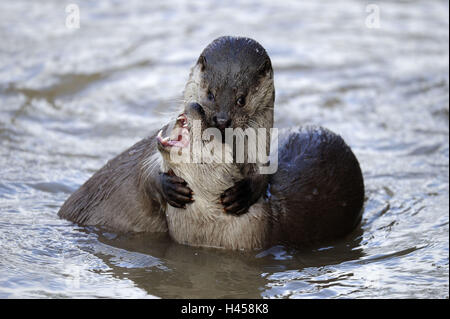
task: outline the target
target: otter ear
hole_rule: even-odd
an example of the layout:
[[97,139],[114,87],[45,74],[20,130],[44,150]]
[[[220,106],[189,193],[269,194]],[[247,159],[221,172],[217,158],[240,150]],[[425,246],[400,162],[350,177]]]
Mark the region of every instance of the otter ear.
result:
[[205,70],[206,66],[206,58],[202,55],[201,54],[197,61],[197,65],[201,66],[200,67],[200,70],[203,71]]
[[272,69],[271,61],[270,60],[266,60],[258,69],[258,76],[261,78],[265,77]]

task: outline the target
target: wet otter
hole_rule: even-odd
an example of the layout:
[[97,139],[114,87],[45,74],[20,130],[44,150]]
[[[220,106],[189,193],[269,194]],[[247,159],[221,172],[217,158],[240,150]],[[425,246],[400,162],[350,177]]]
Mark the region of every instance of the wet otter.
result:
[[[180,177],[189,184],[195,195],[192,203],[184,208],[178,208],[167,204],[166,215],[170,235],[176,242],[196,246],[219,247],[229,249],[252,249],[263,248],[269,244],[271,228],[271,214],[269,204],[262,196],[249,208],[248,212],[239,216],[225,213],[220,198],[224,191],[232,187],[236,181],[242,180],[244,176],[237,164],[231,161],[227,163],[224,159],[228,156],[233,158],[233,149],[228,143],[222,143],[222,136],[217,135],[207,142],[208,147],[205,146],[205,141],[199,137],[197,145],[194,140],[192,123],[196,120],[201,124],[200,132],[204,132],[207,127],[203,115],[197,111],[202,107],[193,102],[177,119],[175,124],[157,134],[158,146],[162,158],[161,167],[163,172]],[[202,155],[196,164],[192,159],[197,155]],[[182,157],[177,153],[185,151]]]
[[[184,95],[185,105],[192,103],[198,103],[201,107],[201,111],[207,127],[217,127],[225,138],[225,129],[230,128],[254,129],[263,128],[267,131],[265,150],[269,156],[270,151],[270,130],[273,126],[275,93],[271,60],[263,47],[257,42],[249,38],[235,37],[220,37],[207,46],[201,54],[191,73]],[[260,161],[253,163],[246,162],[237,164],[242,174],[242,179],[228,189],[224,191],[221,197],[225,212],[239,215],[247,212],[248,208],[259,199],[267,187],[268,176],[259,173]],[[191,189],[178,185],[171,185],[172,190],[180,190],[178,194],[171,192],[165,192],[167,201],[177,207],[182,206],[190,200],[184,195]],[[163,181],[163,189],[174,179],[166,178]],[[245,153],[244,159],[248,158]]]
[[327,242],[346,235],[358,225],[362,217],[364,198],[364,184],[363,177],[359,163],[351,149],[340,136],[322,127],[303,127],[283,130],[279,133],[278,150],[278,169],[276,174],[271,175],[269,191],[271,211],[281,229],[276,232],[279,236],[275,239],[281,243],[303,247]]
[[[102,225],[117,231],[167,231],[164,209],[166,202],[175,207],[185,207],[192,199],[191,189],[181,178],[160,172],[160,158],[157,153],[155,140],[157,129],[151,136],[139,142],[110,161],[68,198],[59,211],[59,216],[85,225]],[[192,70],[184,91],[184,101],[189,102],[197,101],[202,105],[208,125],[216,127],[222,131],[230,126],[244,128],[248,126],[266,128],[273,127],[273,113],[274,97],[273,72],[270,59],[262,46],[252,39],[235,37],[222,37],[215,40],[205,48]],[[246,213],[251,204],[257,201],[266,190],[268,176],[257,173],[259,163],[243,163],[238,165],[244,177],[221,195],[224,212],[237,215]]]
[[[202,114],[196,111],[202,107],[193,102],[177,119],[176,123],[157,135],[158,147],[162,157],[162,171],[181,177],[194,189],[195,201],[184,210],[168,205],[166,211],[169,233],[174,240],[180,243],[196,246],[218,247],[229,249],[257,249],[280,243],[297,246],[321,242],[344,235],[354,228],[359,221],[364,196],[362,175],[357,160],[342,138],[326,129],[317,127],[283,130],[278,151],[271,156],[279,156],[281,170],[272,176],[267,196],[263,196],[249,208],[248,213],[238,216],[224,213],[219,199],[222,192],[244,177],[235,162],[224,162],[226,155],[232,157],[234,148],[216,136],[211,141],[207,138],[208,147],[205,147],[205,140],[200,139],[199,144],[195,145],[193,134],[192,122],[196,120],[202,123],[201,127],[202,131],[206,128]],[[201,162],[192,163],[192,158],[202,152]],[[184,158],[178,155],[184,150]]]
[[[295,227],[290,227],[290,235],[283,236],[279,240],[295,243],[307,242],[299,233],[304,230],[303,225],[313,225],[317,231],[301,233],[311,234],[315,241],[324,238],[330,238],[329,234],[340,235],[352,228],[360,216],[364,190],[359,164],[351,151],[339,137],[324,130],[308,130],[294,135],[280,152],[281,173],[272,175],[269,189],[273,199],[270,203],[272,214],[269,220],[269,232],[284,223],[299,227],[298,235],[294,237]],[[186,180],[171,171],[161,172],[162,158],[157,149],[157,129],[151,136],[139,142],[110,161],[69,197],[57,214],[62,217],[84,225],[100,225],[121,232],[168,232],[171,221],[166,215],[166,207],[170,206],[183,210],[200,198],[191,191],[197,186],[195,179]],[[273,123],[274,88],[273,83],[273,73],[270,59],[262,46],[253,40],[245,38],[223,37],[212,42],[202,53],[192,70],[184,92],[185,108],[194,104],[200,106],[205,125],[215,127],[222,132],[228,128],[271,128]],[[251,216],[252,206],[259,202],[267,190],[269,175],[258,174],[261,163],[237,163],[231,181],[219,196],[223,214],[230,214],[244,220]],[[267,232],[266,226],[260,226],[264,229],[257,236],[262,236],[262,240],[252,240],[250,244],[237,245],[226,240],[210,243],[214,245],[236,248],[250,247],[255,249],[268,243],[264,236]],[[308,199],[317,192],[321,195],[312,199],[328,200],[321,205],[330,208],[335,217],[328,219],[326,209],[318,214],[314,209],[320,209],[321,202]],[[328,183],[330,188],[324,189],[319,186],[311,190],[315,173],[320,183]],[[307,144],[313,159],[304,156],[302,143],[309,140],[315,141]],[[326,226],[323,233],[317,227],[328,224],[328,220],[333,221],[333,227],[344,230],[329,232],[330,227]],[[244,224],[249,235],[258,231],[256,225]],[[341,173],[346,171],[346,164],[351,172],[349,179],[342,178]],[[320,132],[325,132],[323,138],[312,138]],[[171,126],[165,125],[162,132],[167,132]],[[347,194],[344,190],[351,188],[356,190]],[[337,201],[340,205],[337,211],[333,206]],[[332,138],[328,142],[324,138],[328,135]],[[327,157],[328,149],[333,156]],[[269,153],[270,145],[264,149]],[[340,143],[328,143],[333,140]],[[302,175],[310,179],[301,179]],[[341,162],[333,162],[333,158]],[[284,216],[276,216],[282,212]],[[181,242],[187,241],[180,237]]]

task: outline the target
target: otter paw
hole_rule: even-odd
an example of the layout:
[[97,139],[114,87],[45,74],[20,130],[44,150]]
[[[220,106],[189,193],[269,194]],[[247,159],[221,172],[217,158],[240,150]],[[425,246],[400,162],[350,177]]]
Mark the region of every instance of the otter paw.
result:
[[193,196],[193,192],[187,185],[185,180],[175,175],[172,170],[167,173],[161,173],[161,182],[163,195],[168,204],[174,207],[179,208],[186,208],[186,204],[194,202]]
[[224,211],[229,214],[241,215],[247,212],[250,206],[251,188],[249,180],[245,179],[238,182],[232,187],[224,191],[220,198],[221,203],[224,207]]

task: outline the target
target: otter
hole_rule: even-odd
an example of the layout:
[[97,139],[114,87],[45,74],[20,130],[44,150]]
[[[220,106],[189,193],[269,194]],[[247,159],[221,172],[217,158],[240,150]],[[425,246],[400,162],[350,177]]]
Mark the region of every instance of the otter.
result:
[[[198,143],[194,143],[193,128],[192,123],[196,120],[202,124],[200,128],[202,132],[207,128],[204,112],[197,112],[202,109],[198,103],[191,103],[177,119],[174,125],[160,131],[157,136],[158,148],[161,155],[161,170],[170,175],[180,177],[189,184],[195,195],[195,200],[185,208],[179,208],[169,205],[165,208],[169,234],[176,242],[193,246],[201,246],[239,250],[259,249],[267,246],[271,237],[271,214],[268,202],[261,196],[255,204],[251,205],[247,213],[238,215],[225,213],[220,199],[223,192],[245,177],[235,162],[225,162],[226,157],[233,158],[233,147],[226,143],[222,143],[222,134],[213,136],[212,140],[207,141],[207,148],[204,139],[198,137]],[[201,154],[199,162],[192,162],[195,155]],[[178,156],[181,151],[185,151],[184,157]]]
[[[179,208],[184,208],[192,202],[192,190],[183,179],[160,171],[161,159],[157,152],[155,136],[159,130],[155,130],[149,137],[144,139],[111,160],[69,197],[59,210],[58,216],[81,224],[103,226],[119,232],[167,232],[167,224],[164,211],[166,204]],[[207,125],[215,127],[222,131],[230,127],[240,127],[271,128],[273,124],[273,110],[275,94],[271,61],[265,50],[257,41],[248,38],[224,36],[215,40],[204,49],[191,71],[184,92],[184,103],[181,108],[195,101],[202,105]],[[260,163],[239,163],[243,178],[222,193],[221,200],[225,213],[239,215],[245,214],[250,206],[258,200],[267,188],[268,176],[260,174],[258,170]],[[267,152],[270,152],[270,138],[267,139]]]
[[331,242],[348,234],[360,223],[362,217],[365,193],[363,175],[358,161],[351,148],[347,145],[342,137],[323,127],[308,126],[282,130],[279,135],[278,150],[271,155],[278,156],[278,169],[276,173],[271,175],[268,193],[270,208],[278,228],[276,237],[277,243],[300,247],[307,247]]
[[[225,131],[229,128],[253,129],[264,128],[267,133],[264,148],[267,156],[270,152],[270,130],[273,126],[275,93],[272,64],[267,52],[259,43],[252,39],[241,37],[220,37],[207,46],[200,55],[196,65],[192,70],[185,91],[185,105],[188,106],[192,103],[196,103],[201,106],[201,111],[207,127],[214,127],[220,130],[223,138],[225,137]],[[267,187],[268,175],[259,173],[259,167],[264,164],[258,160],[253,163],[247,161],[248,157],[246,151],[243,155],[245,162],[237,164],[242,174],[242,179],[222,193],[221,200],[226,213],[240,215],[246,213],[249,207],[259,199]]]
[[[340,137],[324,129],[303,129],[286,133],[279,148],[280,168],[274,175],[260,174],[259,169],[264,163],[246,161],[229,165],[176,165],[167,159],[167,146],[160,142],[174,130],[182,128],[182,120],[189,124],[191,118],[200,118],[203,127],[213,127],[223,134],[227,129],[266,128],[268,136],[264,151],[270,155],[270,130],[273,126],[273,117],[275,93],[271,61],[264,48],[255,40],[238,37],[222,37],[215,40],[204,49],[191,71],[184,92],[184,101],[178,113],[185,116],[167,124],[111,160],[67,199],[60,209],[58,216],[80,224],[103,226],[115,232],[168,232],[178,242],[201,246],[210,246],[234,249],[258,249],[277,242],[306,244],[345,235],[358,223],[362,212],[364,188],[359,164],[350,149]],[[227,148],[226,140],[219,143],[234,159],[236,150]],[[202,184],[211,186],[207,193],[203,190]],[[341,175],[350,172],[348,178]],[[218,223],[216,229],[211,221]],[[203,171],[199,167],[209,168]]]
[[[161,169],[169,174],[181,177],[190,185],[196,195],[195,201],[184,210],[168,205],[166,211],[169,234],[176,242],[193,246],[201,246],[230,249],[249,250],[264,248],[276,244],[285,244],[291,246],[308,246],[345,235],[357,225],[361,217],[364,188],[361,171],[356,157],[341,137],[322,127],[307,127],[282,131],[278,152],[271,155],[279,157],[280,171],[272,176],[268,193],[251,206],[246,214],[240,215],[224,214],[219,198],[224,191],[243,178],[242,173],[236,163],[223,161],[227,155],[232,158],[234,149],[231,145],[222,143],[221,136],[214,136],[212,141],[207,140],[208,148],[202,138],[196,146],[194,141],[192,122],[196,120],[200,122],[202,130],[206,129],[203,113],[199,104],[193,102],[177,119],[175,124],[157,134],[158,149],[161,155]],[[193,163],[194,153],[202,153],[201,162]],[[184,157],[177,156],[185,150]]]

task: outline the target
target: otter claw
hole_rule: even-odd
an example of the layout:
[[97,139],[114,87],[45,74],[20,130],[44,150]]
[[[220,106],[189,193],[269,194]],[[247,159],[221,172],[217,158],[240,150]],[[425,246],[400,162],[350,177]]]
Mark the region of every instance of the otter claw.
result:
[[187,183],[181,178],[177,176],[172,172],[169,171],[168,173],[161,173],[161,182],[162,194],[166,202],[170,205],[177,208],[186,208],[186,204],[192,203],[194,201],[192,197],[193,192],[187,185]]
[[248,211],[250,202],[250,193],[251,195],[250,186],[247,180],[244,180],[237,183],[232,187],[226,190],[220,197],[220,201],[224,208],[225,213],[229,214],[240,215],[245,213]]

